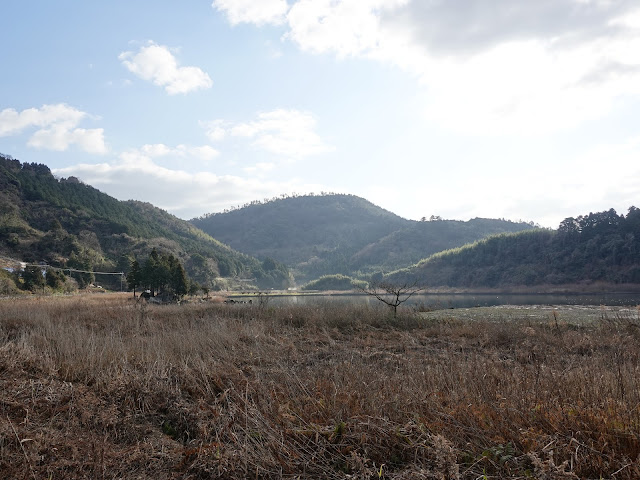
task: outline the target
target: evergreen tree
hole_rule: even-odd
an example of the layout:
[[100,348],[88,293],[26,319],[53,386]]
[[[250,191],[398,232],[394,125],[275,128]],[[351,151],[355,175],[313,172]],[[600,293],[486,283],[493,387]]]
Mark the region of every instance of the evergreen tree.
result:
[[80,288],[84,288],[95,281],[95,277],[93,273],[93,267],[90,252],[83,248],[78,252],[72,252],[67,262],[67,266],[88,273],[72,272],[72,277],[76,279]]
[[[131,275],[131,281],[129,281],[129,288],[134,288],[133,283],[136,278],[138,279],[137,286],[144,286],[150,289],[153,296],[166,294],[181,297],[187,294],[189,290],[189,280],[185,270],[179,259],[170,254],[161,254],[154,248],[145,262],[142,268],[136,266],[132,263],[131,270],[127,278]],[[137,270],[138,274],[132,273]]]
[[138,261],[134,259],[131,263],[129,271],[126,277],[127,281],[128,288],[133,290],[133,294],[135,298],[136,292],[136,288],[141,285],[142,277],[142,270]]
[[66,278],[62,272],[58,272],[52,269],[48,269],[46,272],[46,284],[50,287],[55,290],[60,288],[61,284],[65,282]]
[[153,248],[151,253],[145,262],[142,271],[142,284],[150,290],[153,297],[159,289],[160,283],[160,258],[156,248]]
[[23,282],[24,289],[34,291],[38,289],[43,288],[45,284],[45,279],[41,268],[37,266],[27,266],[24,270],[22,274]]
[[188,282],[185,270],[177,258],[169,256],[170,288],[173,294],[179,297],[184,296],[188,291]]

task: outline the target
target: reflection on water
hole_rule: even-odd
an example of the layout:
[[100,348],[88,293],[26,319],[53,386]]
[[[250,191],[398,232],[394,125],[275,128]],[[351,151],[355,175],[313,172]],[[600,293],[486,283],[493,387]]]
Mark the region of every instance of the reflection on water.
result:
[[[422,306],[431,309],[466,308],[485,306],[512,305],[592,305],[633,306],[640,305],[640,294],[628,294],[601,293],[597,294],[496,294],[425,294],[415,295],[407,301],[405,305]],[[269,302],[275,304],[286,304],[309,305],[329,302],[367,304],[379,304],[378,300],[370,296],[362,294],[358,295],[287,295],[270,297]]]

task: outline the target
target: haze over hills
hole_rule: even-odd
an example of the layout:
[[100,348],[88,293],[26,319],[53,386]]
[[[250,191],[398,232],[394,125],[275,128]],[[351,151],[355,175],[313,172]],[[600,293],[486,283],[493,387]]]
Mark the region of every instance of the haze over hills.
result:
[[198,229],[191,224],[147,203],[135,201],[119,201],[74,178],[56,179],[46,165],[23,163],[0,154],[0,255],[30,262],[44,261],[51,265],[73,267],[93,271],[128,271],[132,259],[148,255],[152,248],[173,255],[181,261],[192,279],[213,288],[229,286],[227,279],[236,278],[252,279],[257,286],[280,288],[288,286],[289,274],[285,266],[273,262],[262,262],[250,256],[236,251]]
[[260,258],[270,257],[286,264],[292,269],[299,284],[326,274],[366,275],[379,271],[390,271],[412,264],[437,252],[466,244],[496,233],[520,231],[534,228],[530,223],[488,219],[474,219],[467,222],[435,218],[431,221],[415,221],[404,219],[357,196],[340,194],[298,196],[276,199],[265,203],[255,202],[230,212],[211,214],[191,220],[194,225],[238,250]]

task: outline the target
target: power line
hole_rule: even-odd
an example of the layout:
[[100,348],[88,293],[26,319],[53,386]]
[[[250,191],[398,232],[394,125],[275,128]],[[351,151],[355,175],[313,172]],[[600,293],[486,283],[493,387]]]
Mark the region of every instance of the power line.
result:
[[116,275],[121,276],[125,275],[124,272],[105,272],[87,271],[70,268],[55,267],[48,265],[42,265],[32,264],[29,266],[39,266],[43,268],[46,268],[64,272],[66,271],[76,273],[84,273],[98,275]]
[[18,264],[25,267],[37,267],[45,269],[50,269],[63,272],[67,271],[70,273],[82,273],[98,275],[117,275],[121,276],[125,275],[124,272],[105,272],[87,271],[71,268],[65,268],[52,266],[47,264],[29,263],[6,257],[0,255],[0,259],[8,262]]

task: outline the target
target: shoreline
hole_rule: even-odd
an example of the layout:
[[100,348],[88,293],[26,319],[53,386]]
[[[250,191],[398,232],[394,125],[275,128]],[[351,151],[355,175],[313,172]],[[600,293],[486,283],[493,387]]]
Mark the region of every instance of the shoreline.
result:
[[[516,286],[507,288],[485,289],[472,289],[448,287],[427,288],[415,294],[423,296],[452,295],[476,295],[480,296],[501,295],[524,295],[531,296],[554,295],[577,296],[584,295],[588,296],[597,295],[640,295],[640,284],[609,284],[600,283],[588,285],[565,285]],[[244,297],[251,298],[262,295],[272,298],[324,296],[366,296],[370,294],[357,290],[340,291],[332,290],[287,291],[274,290],[270,291],[237,291],[215,292],[222,296],[240,298]]]

